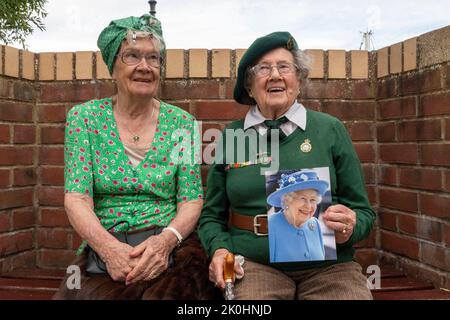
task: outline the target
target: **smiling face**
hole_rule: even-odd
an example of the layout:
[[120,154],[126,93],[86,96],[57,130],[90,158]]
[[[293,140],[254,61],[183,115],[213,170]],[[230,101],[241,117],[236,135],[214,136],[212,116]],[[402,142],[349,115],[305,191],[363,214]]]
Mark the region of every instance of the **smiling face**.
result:
[[295,101],[300,91],[300,81],[298,77],[298,71],[287,74],[280,74],[278,70],[275,66],[285,63],[294,64],[294,58],[292,53],[286,49],[282,48],[278,48],[268,52],[260,58],[257,62],[258,65],[265,65],[273,67],[270,74],[266,76],[253,75],[250,88],[249,89],[249,94],[257,103],[264,115],[273,114],[275,110],[279,110],[286,111]]
[[149,38],[138,38],[135,44],[128,44],[125,40],[122,44],[114,65],[112,78],[116,80],[119,93],[131,96],[151,98],[156,96],[158,90],[160,78],[160,67],[154,67],[148,64],[144,58],[139,63],[135,65],[128,65],[123,62],[121,56],[122,54],[130,51],[134,54],[148,56],[156,53],[159,57],[159,52],[155,47],[151,39]]
[[288,193],[284,197],[284,203],[285,207],[284,213],[289,223],[297,228],[303,225],[303,223],[313,216],[321,199],[317,191],[313,189],[306,189]]

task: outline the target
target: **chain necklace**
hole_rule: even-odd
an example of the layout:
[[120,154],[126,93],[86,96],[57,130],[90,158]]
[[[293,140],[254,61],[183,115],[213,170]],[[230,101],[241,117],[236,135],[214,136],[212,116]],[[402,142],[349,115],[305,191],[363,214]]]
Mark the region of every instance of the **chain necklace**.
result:
[[[125,126],[125,129],[132,135],[132,139],[134,143],[135,144],[139,143],[140,139],[140,135],[133,132],[131,130],[129,127],[130,126]],[[152,100],[152,111],[150,117],[150,121],[152,121],[153,115],[156,107]]]

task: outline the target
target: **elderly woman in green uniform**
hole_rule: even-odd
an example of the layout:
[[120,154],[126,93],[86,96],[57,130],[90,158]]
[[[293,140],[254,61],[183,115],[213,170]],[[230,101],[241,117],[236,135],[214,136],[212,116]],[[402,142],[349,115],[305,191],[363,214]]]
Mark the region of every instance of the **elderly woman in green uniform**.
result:
[[[209,279],[219,287],[224,288],[222,272],[224,258],[229,252],[245,257],[243,268],[236,264],[235,269],[239,279],[235,284],[235,299],[372,299],[360,266],[355,262],[353,245],[366,237],[371,230],[375,217],[374,212],[369,204],[359,160],[344,125],[337,119],[329,115],[308,109],[296,101],[309,73],[304,54],[298,48],[297,41],[287,32],[275,32],[258,39],[249,47],[239,63],[237,80],[234,90],[234,99],[239,103],[251,106],[244,119],[231,123],[222,137],[222,148],[216,149],[216,160],[209,170],[207,181],[207,194],[198,229],[200,239],[210,256]],[[303,168],[325,167],[329,168],[333,204],[323,213],[323,219],[327,227],[335,231],[337,247],[337,260],[328,261],[275,264],[270,264],[267,231],[267,216],[265,178],[261,171],[265,161],[259,161],[265,152],[276,162],[280,170],[295,170]],[[244,139],[244,154],[237,154],[240,137],[228,135],[230,130],[236,132],[245,132],[249,137],[252,130],[258,139],[257,147],[261,148],[260,138],[271,142],[265,150],[258,149],[254,155],[251,150],[256,144]]]
[[117,94],[111,97],[90,101],[73,107],[67,115],[65,142],[65,207],[70,221],[76,232],[85,240],[79,249],[76,264],[81,267],[81,290],[67,290],[65,280],[55,298],[96,299],[195,299],[208,298],[209,287],[213,287],[204,275],[207,271],[207,258],[197,239],[191,233],[194,229],[201,211],[203,194],[198,163],[192,146],[198,144],[194,117],[186,112],[157,98],[165,49],[160,22],[151,15],[113,20],[99,35],[98,44],[104,61],[117,85]]

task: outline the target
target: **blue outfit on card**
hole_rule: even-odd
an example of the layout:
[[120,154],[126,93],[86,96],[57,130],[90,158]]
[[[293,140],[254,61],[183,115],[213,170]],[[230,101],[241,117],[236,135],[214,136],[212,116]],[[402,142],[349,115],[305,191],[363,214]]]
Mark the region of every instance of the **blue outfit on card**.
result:
[[317,218],[312,217],[305,222],[301,227],[297,228],[289,223],[286,219],[283,210],[269,216],[268,220],[270,263],[305,261],[325,260],[325,252],[321,229]]

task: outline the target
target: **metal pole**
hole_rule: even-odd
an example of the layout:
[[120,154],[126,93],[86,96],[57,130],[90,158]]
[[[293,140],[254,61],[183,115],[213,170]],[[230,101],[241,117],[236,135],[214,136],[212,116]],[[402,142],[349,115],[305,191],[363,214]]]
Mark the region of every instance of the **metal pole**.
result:
[[148,2],[150,6],[150,14],[154,16],[156,16],[156,12],[155,8],[157,3],[157,1],[153,0],[152,0],[148,1]]

